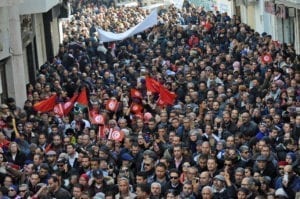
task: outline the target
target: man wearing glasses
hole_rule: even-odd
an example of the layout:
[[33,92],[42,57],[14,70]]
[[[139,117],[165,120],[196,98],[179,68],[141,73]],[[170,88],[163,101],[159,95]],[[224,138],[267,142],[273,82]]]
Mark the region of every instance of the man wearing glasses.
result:
[[179,179],[179,171],[176,169],[171,169],[169,172],[169,177],[170,179],[168,183],[166,184],[165,189],[166,190],[174,190],[178,195],[182,190],[182,188],[183,186]]
[[21,184],[19,187],[19,195],[21,199],[27,199],[29,196],[29,189],[27,184]]
[[239,149],[240,156],[240,160],[238,161],[236,166],[239,167],[245,168],[250,166],[251,168],[253,164],[253,160],[251,160],[251,156],[250,149],[247,145],[242,145]]
[[8,197],[11,198],[18,198],[17,195],[18,191],[18,187],[14,185],[11,185],[8,190]]

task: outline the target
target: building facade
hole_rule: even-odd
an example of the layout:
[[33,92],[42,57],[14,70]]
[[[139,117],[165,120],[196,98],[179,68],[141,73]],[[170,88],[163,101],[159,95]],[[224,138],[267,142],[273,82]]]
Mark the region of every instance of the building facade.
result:
[[35,81],[37,72],[40,66],[56,54],[59,42],[59,31],[58,24],[61,7],[61,2],[58,0],[41,0],[37,1],[33,0],[2,0],[0,3],[0,82],[0,99],[2,104],[7,97],[14,97],[18,106],[23,106],[26,98],[26,84],[31,83]]
[[265,32],[272,35],[272,39],[280,42],[281,43],[289,43],[295,46],[297,54],[300,54],[300,0],[236,0],[236,6],[240,9],[236,12],[240,13],[241,19],[243,23],[247,23],[249,25],[258,32],[261,33]]

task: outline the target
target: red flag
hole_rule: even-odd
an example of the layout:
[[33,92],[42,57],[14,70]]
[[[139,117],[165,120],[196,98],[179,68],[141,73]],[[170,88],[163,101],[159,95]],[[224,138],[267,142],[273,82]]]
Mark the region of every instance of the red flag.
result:
[[88,106],[88,100],[85,86],[81,91],[76,101],[82,106]]
[[132,103],[131,106],[131,112],[133,112],[135,114],[141,113],[143,109],[143,106],[137,103]]
[[90,112],[90,119],[92,124],[95,124],[104,125],[105,121],[104,123],[104,119],[103,115],[95,113],[94,111],[90,111],[89,114]]
[[261,58],[262,62],[265,63],[270,63],[274,60],[272,60],[272,56],[268,53],[267,53],[261,56]]
[[63,105],[64,115],[68,115],[73,108],[74,106],[75,101],[77,100],[78,94],[77,92],[76,94],[74,94],[72,98]]
[[113,140],[115,140],[121,142],[123,139],[125,135],[123,131],[121,130],[114,130],[110,132],[108,138],[108,139]]
[[161,86],[160,89],[159,94],[160,92],[160,100],[166,104],[171,105],[173,105],[177,96],[176,95],[165,88]]
[[111,99],[107,101],[106,106],[106,110],[108,110],[112,112],[116,112],[119,106],[119,102],[115,99]]
[[156,102],[159,107],[165,107],[167,104],[161,100],[160,96],[157,101],[158,102]]
[[35,104],[34,104],[33,108],[37,111],[44,113],[45,112],[51,111],[53,110],[55,105],[56,105],[56,97],[57,95],[55,94],[53,95],[47,99],[45,100],[43,100]]
[[137,98],[142,99],[142,94],[139,90],[132,88],[130,91],[132,99],[133,98]]
[[61,117],[65,116],[64,115],[64,110],[63,105],[64,104],[60,103],[55,105],[53,110],[55,114],[60,116]]
[[147,90],[153,92],[151,93],[155,93],[159,92],[161,85],[160,83],[152,78],[148,77],[146,77],[146,86]]

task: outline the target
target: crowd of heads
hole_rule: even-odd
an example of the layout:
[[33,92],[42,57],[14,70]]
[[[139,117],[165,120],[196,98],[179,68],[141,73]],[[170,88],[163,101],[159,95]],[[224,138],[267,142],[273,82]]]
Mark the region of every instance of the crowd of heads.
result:
[[[260,34],[242,22],[238,16],[229,16],[225,13],[206,11],[186,3],[180,11],[173,6],[159,8],[157,25],[122,41],[102,42],[98,28],[115,33],[121,33],[143,21],[151,12],[140,7],[111,7],[94,2],[71,1],[74,13],[70,19],[63,22],[63,41],[56,56],[40,67],[36,82],[27,84],[27,97],[23,107],[17,107],[14,98],[9,98],[0,107],[1,122],[0,145],[0,191],[4,198],[108,198],[232,198],[293,198],[300,189],[299,165],[300,155],[300,117],[299,113],[300,89],[300,59],[292,45],[275,41],[266,33]],[[75,93],[79,93],[86,88],[90,107],[60,117],[53,111],[38,113],[32,106],[56,93],[58,103],[67,103]],[[147,90],[145,77],[153,78],[177,97],[173,105],[158,105],[159,94]],[[90,110],[104,116],[105,124],[97,125],[91,123],[89,115]],[[109,111],[106,105],[111,98],[120,102],[117,110]],[[123,132],[125,137],[120,140],[108,137],[114,130]],[[133,98],[130,89],[136,89],[142,94],[142,98]],[[142,111],[137,114],[132,108],[133,103],[141,105]]]

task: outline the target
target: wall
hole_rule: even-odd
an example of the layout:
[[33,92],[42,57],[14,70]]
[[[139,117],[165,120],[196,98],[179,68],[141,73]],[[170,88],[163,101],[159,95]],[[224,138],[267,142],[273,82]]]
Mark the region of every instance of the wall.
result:
[[256,11],[255,7],[256,9],[256,4],[250,4],[252,5],[248,5],[247,8],[247,19],[248,17],[247,23],[250,27],[255,28],[256,26],[256,20],[255,16],[257,15]]
[[35,14],[35,28],[36,42],[37,54],[38,62],[38,66],[40,66],[46,62],[47,61],[47,57],[45,47],[45,38],[44,31],[43,16],[40,12],[39,14]]
[[60,38],[59,31],[58,19],[56,18],[54,18],[51,23],[52,39],[53,50],[53,54],[54,56],[57,55],[59,47]]
[[29,82],[29,75],[28,71],[29,71],[28,67],[33,67],[28,65],[27,54],[27,50],[25,46],[23,49],[23,56],[24,70],[24,76],[25,82]]
[[9,31],[8,14],[8,10],[4,7],[0,7],[0,49],[0,60],[1,60],[10,56],[9,51]]
[[294,19],[294,26],[295,24],[294,28],[295,38],[294,46],[297,53],[298,54],[300,55],[300,9],[299,9],[297,10],[296,11],[296,17]]
[[6,73],[8,89],[8,96],[14,97],[18,106],[24,106],[24,99],[26,99],[26,90],[25,83],[26,83],[25,79],[24,64],[22,48],[21,32],[19,12],[19,7],[15,6],[8,7],[9,24],[10,39],[9,37],[10,46],[12,50],[12,55],[8,62],[7,67]]

